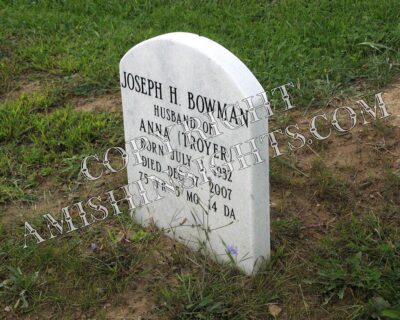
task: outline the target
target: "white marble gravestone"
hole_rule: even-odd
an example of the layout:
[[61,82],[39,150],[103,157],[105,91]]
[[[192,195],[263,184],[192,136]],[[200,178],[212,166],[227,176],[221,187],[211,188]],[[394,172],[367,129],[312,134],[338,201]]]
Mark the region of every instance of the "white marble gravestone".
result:
[[[268,150],[266,138],[263,142],[257,141],[258,151],[264,161],[254,166],[253,155],[245,156],[249,167],[239,171],[239,161],[230,147],[243,142],[243,153],[250,151],[248,140],[269,132],[266,120],[250,123],[247,109],[241,100],[265,91],[246,66],[234,55],[216,42],[194,34],[180,32],[162,35],[140,43],[128,51],[120,62],[120,76],[122,96],[126,150],[129,156],[128,171],[128,183],[141,179],[150,203],[146,205],[144,197],[133,196],[137,207],[134,216],[137,221],[145,225],[153,222],[168,234],[193,248],[206,247],[208,254],[221,261],[233,260],[247,273],[252,273],[263,259],[269,257],[270,251]],[[192,135],[192,146],[181,122],[194,117],[199,119],[207,139],[202,139],[196,131]],[[234,130],[221,124],[223,119],[228,120],[231,125],[237,127],[238,119],[234,117],[233,110],[244,113],[244,125]],[[139,148],[147,147],[139,153],[143,163],[137,164],[133,152],[131,140],[136,141]],[[211,126],[207,111],[213,109],[220,135],[212,137],[216,132]],[[169,140],[174,151],[170,154],[161,140],[150,132],[158,132]],[[213,173],[208,164],[211,156],[216,153],[216,164],[222,174]],[[233,159],[234,172],[223,171],[223,163]],[[211,179],[207,183],[200,169],[201,156],[205,169],[205,175]],[[147,137],[150,142],[145,145],[137,137]],[[181,172],[191,172],[196,178],[185,177]],[[136,184],[130,191],[138,194],[139,189]],[[238,101],[240,106],[233,108],[228,106]],[[160,186],[163,180],[170,188]],[[187,121],[189,127],[195,122]],[[173,193],[173,185],[177,191]]]

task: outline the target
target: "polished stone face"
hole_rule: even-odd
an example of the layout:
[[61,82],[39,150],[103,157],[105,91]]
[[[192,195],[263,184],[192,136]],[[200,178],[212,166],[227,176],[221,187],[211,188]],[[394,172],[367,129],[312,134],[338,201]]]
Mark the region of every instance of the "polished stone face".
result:
[[[120,76],[123,107],[126,148],[129,155],[128,178],[136,207],[134,214],[136,220],[145,225],[153,222],[168,234],[193,248],[204,247],[216,260],[227,261],[230,255],[244,271],[251,273],[262,257],[267,258],[270,254],[268,151],[268,137],[258,138],[268,132],[267,120],[263,119],[254,123],[243,100],[264,91],[253,75],[239,59],[220,45],[206,38],[188,33],[172,33],[156,37],[140,43],[127,52],[120,62]],[[259,158],[251,154],[241,157],[240,152],[245,154],[251,151],[251,142],[256,148]],[[140,197],[140,185],[134,182],[141,179],[146,193]],[[229,172],[229,166],[224,163],[231,162],[233,171]],[[172,152],[164,142],[168,139]],[[131,144],[133,139],[136,143],[136,148]]]

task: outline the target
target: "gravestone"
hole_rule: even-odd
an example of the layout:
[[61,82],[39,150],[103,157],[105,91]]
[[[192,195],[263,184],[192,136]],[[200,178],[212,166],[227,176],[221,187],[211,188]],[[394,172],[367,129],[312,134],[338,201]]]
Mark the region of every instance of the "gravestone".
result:
[[[146,225],[153,223],[172,237],[195,249],[202,248],[215,259],[221,261],[233,261],[248,274],[255,271],[264,258],[268,258],[270,253],[268,150],[267,138],[261,143],[257,140],[257,149],[263,161],[254,165],[256,158],[250,154],[240,159],[236,149],[231,147],[240,144],[243,154],[251,150],[250,140],[268,132],[267,119],[252,123],[243,100],[265,91],[246,66],[234,55],[216,42],[194,34],[180,32],[161,35],[138,44],[128,51],[120,62],[120,74],[126,148],[129,158],[128,167],[128,182],[132,184],[131,194],[138,194],[133,197],[136,205],[134,216],[137,222]],[[138,179],[143,182],[145,196],[139,194]],[[190,130],[197,127],[203,130],[204,135],[194,130],[189,137]],[[216,167],[210,170],[210,158],[214,158]],[[232,161],[233,172],[225,163]],[[243,158],[249,166],[243,163],[242,170],[239,170]],[[207,113],[213,110],[214,119]]]

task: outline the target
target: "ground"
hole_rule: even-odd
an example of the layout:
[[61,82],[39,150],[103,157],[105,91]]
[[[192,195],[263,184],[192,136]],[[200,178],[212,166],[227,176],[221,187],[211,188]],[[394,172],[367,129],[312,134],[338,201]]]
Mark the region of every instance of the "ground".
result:
[[[0,3],[0,318],[11,319],[400,319],[400,222],[398,210],[400,202],[399,119],[400,111],[400,4],[396,1],[367,1],[348,4],[340,1],[292,1],[210,3],[200,6],[188,0],[167,5],[161,0],[122,5],[115,1],[97,3],[74,1],[63,3],[18,1],[11,3]],[[272,258],[255,277],[246,276],[230,265],[220,265],[172,240],[153,226],[144,228],[132,222],[127,212],[77,232],[36,245],[31,242],[25,250],[23,222],[28,220],[44,231],[40,216],[48,211],[58,215],[62,207],[118,187],[126,182],[125,172],[107,175],[94,182],[85,181],[79,173],[81,158],[90,154],[101,153],[111,146],[123,145],[122,111],[118,83],[118,61],[131,46],[151,36],[177,30],[199,33],[218,41],[244,61],[267,90],[290,81],[294,82],[293,98],[297,108],[287,112],[278,111],[270,121],[270,128],[282,128],[297,123],[303,129],[314,115],[331,112],[339,106],[351,106],[357,113],[358,124],[349,133],[308,145],[292,153],[270,159]],[[362,125],[356,100],[365,99],[371,105],[377,92],[382,92],[391,117]]]
[[[312,150],[307,148],[284,158],[284,161],[272,159],[273,176],[271,195],[272,242],[274,252],[282,261],[277,260],[271,267],[279,276],[278,281],[294,291],[284,293],[277,299],[264,303],[264,314],[270,313],[270,303],[279,307],[279,318],[290,318],[295,314],[308,315],[312,318],[322,317],[336,319],[337,307],[345,318],[354,311],[346,305],[346,300],[353,304],[355,298],[350,286],[345,290],[343,300],[339,299],[328,309],[320,307],[320,295],[309,291],[308,284],[297,283],[296,269],[316,267],[310,264],[313,254],[310,250],[341,222],[351,220],[357,211],[364,211],[365,218],[375,217],[379,223],[392,222],[394,212],[376,216],[387,199],[384,195],[386,181],[381,177],[389,170],[400,172],[398,157],[400,146],[396,138],[399,133],[399,121],[397,116],[400,110],[399,83],[395,82],[384,91],[384,99],[392,116],[377,128],[372,124],[367,128],[359,125],[346,136],[336,136]],[[170,308],[163,299],[162,289],[171,291],[185,284],[176,271],[196,277],[202,257],[195,255],[155,230],[146,230],[144,235],[154,233],[149,252],[143,256],[137,273],[138,277],[125,284],[123,289],[88,311],[77,310],[70,317],[79,318],[103,317],[107,319],[158,319],[163,317],[159,309]],[[38,185],[34,193],[38,196],[33,203],[17,201],[3,205],[2,223],[6,226],[19,225],[46,212],[58,212],[63,205],[77,199],[86,199],[93,195],[100,194],[124,184],[126,178],[123,172],[117,176],[108,174],[105,178],[92,183],[79,179],[67,187],[56,182],[53,177],[46,177]],[[71,98],[72,108],[78,112],[121,112],[120,95],[116,93],[87,98]],[[97,237],[106,237],[106,241],[114,241],[106,235],[106,230],[115,230],[115,245],[129,245],[130,230],[111,221],[87,233],[98,233]],[[33,95],[44,90],[39,83],[34,82],[30,85],[24,84],[25,90],[16,90],[4,98],[5,103]],[[300,124],[314,115],[322,113],[317,109],[307,113],[293,111],[291,122]],[[37,316],[51,318],[59,311],[52,308],[38,306]],[[246,286],[254,286],[254,280],[236,273],[232,278]],[[182,250],[186,256],[180,261],[175,261],[175,250]],[[77,253],[83,255],[89,246],[80,243]],[[345,184],[348,196],[342,198],[340,189]],[[344,201],[344,209],[335,205],[335,200]],[[11,311],[5,318],[14,318],[17,314]],[[381,126],[388,129],[391,133],[383,135]],[[96,254],[106,249],[101,246],[94,250]],[[63,243],[68,247],[68,239],[55,240]],[[146,244],[139,243],[139,250],[145,250]],[[320,177],[314,179],[315,170],[319,170]],[[325,179],[335,179],[328,183],[324,191]],[[269,285],[267,279],[275,275],[268,274],[265,285]],[[323,167],[316,167],[315,163],[323,163]],[[28,312],[27,318],[37,317]],[[333,106],[323,109],[328,113]],[[220,266],[213,266],[217,271]]]

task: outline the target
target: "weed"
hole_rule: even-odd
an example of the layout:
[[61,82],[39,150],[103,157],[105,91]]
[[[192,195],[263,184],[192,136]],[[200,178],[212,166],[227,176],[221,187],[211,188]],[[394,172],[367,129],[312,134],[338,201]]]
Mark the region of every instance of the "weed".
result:
[[314,182],[317,187],[317,194],[320,200],[330,204],[330,208],[338,212],[342,212],[344,210],[349,210],[349,206],[351,198],[350,189],[349,185],[335,177],[330,170],[329,170],[321,159],[317,159],[313,162],[311,171],[313,184]]
[[4,280],[0,284],[0,294],[4,299],[14,301],[13,309],[17,309],[20,308],[25,309],[29,307],[29,303],[28,301],[29,297],[35,289],[39,275],[37,271],[32,274],[24,275],[19,267],[15,268],[9,266],[10,275],[8,279]]
[[316,276],[310,282],[318,285],[325,294],[324,304],[330,303],[335,298],[342,299],[352,297],[367,301],[375,296],[381,297],[396,306],[400,298],[398,288],[400,284],[400,273],[398,272],[400,264],[400,254],[398,245],[400,240],[400,234],[395,226],[381,223],[379,218],[371,214],[363,218],[350,218],[340,223],[320,244],[314,257],[316,272]]

